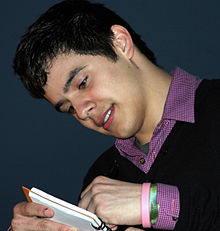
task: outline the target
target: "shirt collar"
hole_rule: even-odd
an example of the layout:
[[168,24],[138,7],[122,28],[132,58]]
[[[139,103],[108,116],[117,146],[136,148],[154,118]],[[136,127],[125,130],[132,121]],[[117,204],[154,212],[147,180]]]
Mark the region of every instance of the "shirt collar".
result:
[[[193,123],[195,122],[194,114],[194,110],[195,94],[197,88],[201,81],[201,79],[186,72],[180,68],[176,67],[169,73],[173,76],[172,81],[169,90],[164,108],[164,111],[162,116],[162,120],[165,119],[170,119],[188,122]],[[135,139],[136,138],[133,137],[126,139],[116,139],[116,145],[129,146],[133,147],[133,144]]]
[[162,116],[162,119],[172,119],[177,121],[181,121],[193,123],[195,122],[194,113],[195,92],[198,86],[201,81],[201,79],[197,77],[190,74],[178,67],[175,67],[170,73],[173,77],[169,90],[168,94],[164,108],[164,112]]

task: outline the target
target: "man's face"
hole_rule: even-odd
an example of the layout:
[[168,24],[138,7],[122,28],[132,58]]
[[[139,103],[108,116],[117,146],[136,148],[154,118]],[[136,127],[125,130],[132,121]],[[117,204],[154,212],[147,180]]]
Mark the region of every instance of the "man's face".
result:
[[81,124],[88,128],[104,134],[106,134],[121,138],[126,138],[134,135],[140,131],[144,121],[146,104],[144,97],[144,92],[140,76],[140,71],[134,64],[124,57],[120,57],[116,63],[105,57],[86,55],[77,55],[73,53],[66,55],[58,55],[53,61],[49,71],[47,83],[44,88],[46,92],[45,98],[53,104],[59,111],[71,113]]

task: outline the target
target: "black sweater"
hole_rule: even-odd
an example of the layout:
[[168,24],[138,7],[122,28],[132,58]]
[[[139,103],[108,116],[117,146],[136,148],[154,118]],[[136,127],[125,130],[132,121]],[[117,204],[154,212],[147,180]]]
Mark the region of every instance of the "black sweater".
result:
[[[114,145],[99,157],[89,170],[84,180],[83,189],[98,175],[104,175],[112,178],[129,182],[140,183],[148,181],[152,183],[161,183],[178,186],[180,194],[180,204],[181,208],[179,218],[175,228],[176,231],[220,231],[220,134],[220,80],[203,80],[196,92],[195,107],[195,124],[178,121],[167,138],[149,172],[146,174],[139,169],[125,158],[120,155]],[[120,227],[121,230],[126,227]]]

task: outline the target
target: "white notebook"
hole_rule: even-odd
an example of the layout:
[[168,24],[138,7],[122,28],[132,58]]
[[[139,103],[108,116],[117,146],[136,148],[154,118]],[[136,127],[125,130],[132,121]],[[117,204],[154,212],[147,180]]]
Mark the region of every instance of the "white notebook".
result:
[[30,190],[24,187],[22,187],[25,194],[28,200],[39,204],[45,205],[53,209],[54,211],[54,215],[51,219],[50,217],[49,219],[56,222],[68,225],[74,227],[78,229],[78,231],[94,231],[98,230],[103,231],[109,231],[110,229],[106,226],[104,222],[103,222],[94,214],[90,212],[79,207],[64,201],[46,193],[36,188],[33,188]]

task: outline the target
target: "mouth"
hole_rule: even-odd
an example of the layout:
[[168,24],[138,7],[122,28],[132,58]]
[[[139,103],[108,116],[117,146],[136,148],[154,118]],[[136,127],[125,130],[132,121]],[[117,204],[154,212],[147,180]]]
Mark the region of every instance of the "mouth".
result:
[[113,119],[114,111],[114,106],[112,105],[111,107],[107,112],[104,118],[103,125],[104,129],[108,129],[112,123]]

